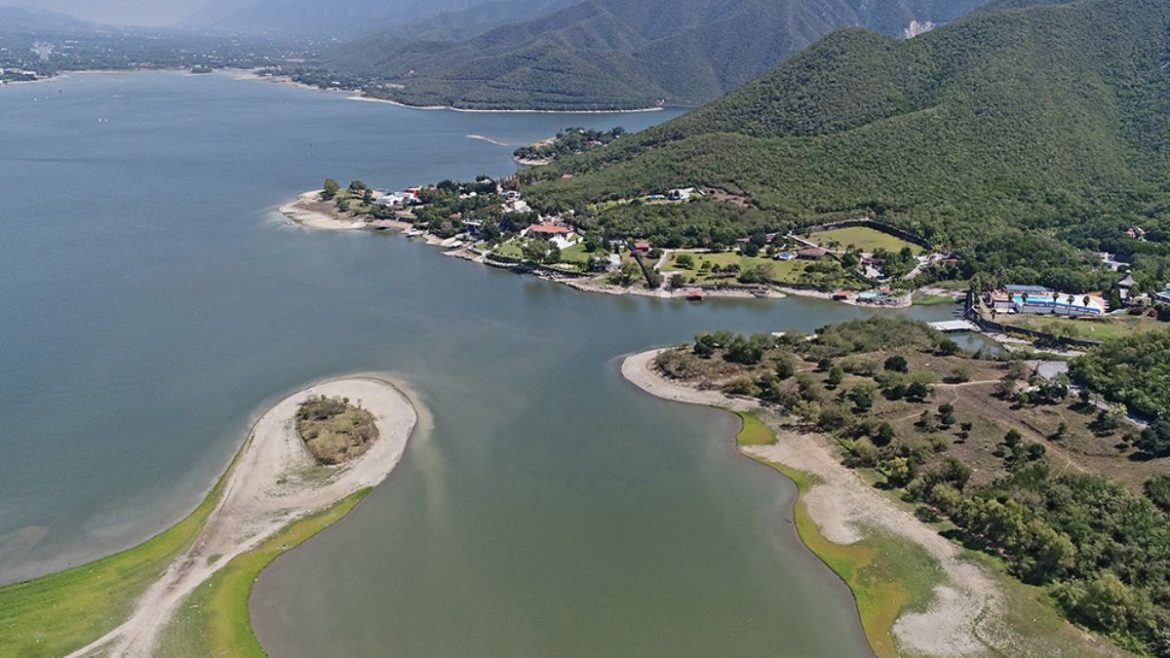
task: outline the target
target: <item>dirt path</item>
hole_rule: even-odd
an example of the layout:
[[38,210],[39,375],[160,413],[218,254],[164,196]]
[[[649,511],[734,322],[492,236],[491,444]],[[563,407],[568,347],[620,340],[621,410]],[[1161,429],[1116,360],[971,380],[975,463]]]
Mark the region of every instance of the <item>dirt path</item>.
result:
[[[842,546],[862,541],[866,528],[875,528],[910,541],[927,550],[939,563],[947,581],[935,588],[935,599],[926,611],[904,613],[896,622],[893,631],[904,653],[934,656],[962,656],[987,655],[1010,649],[1010,637],[1005,636],[998,618],[1002,611],[1002,593],[983,567],[962,559],[956,546],[868,485],[854,472],[842,465],[827,438],[814,434],[795,434],[773,426],[779,439],[776,445],[745,449],[744,453],[815,475],[821,481],[802,497],[810,516],[827,539]],[[665,379],[653,370],[653,360],[662,349],[629,356],[622,363],[622,375],[644,391],[664,399],[740,411],[759,408],[753,400],[728,398],[718,391],[702,391]]]
[[[328,507],[354,493],[382,482],[399,462],[419,417],[410,400],[390,382],[369,376],[324,382],[292,395],[274,406],[257,422],[226,479],[222,497],[193,544],[140,599],[128,621],[86,647],[70,654],[70,658],[104,655],[117,658],[151,656],[157,637],[183,599],[233,558],[251,549],[299,518]],[[364,455],[340,467],[318,467],[295,430],[294,413],[306,398],[317,395],[346,397],[374,414],[380,437]]]

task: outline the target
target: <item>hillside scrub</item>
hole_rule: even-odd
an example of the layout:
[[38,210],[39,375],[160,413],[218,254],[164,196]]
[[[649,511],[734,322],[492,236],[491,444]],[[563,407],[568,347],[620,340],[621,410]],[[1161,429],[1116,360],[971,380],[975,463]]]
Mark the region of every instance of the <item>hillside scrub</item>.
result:
[[[1155,0],[1080,0],[978,13],[901,43],[857,28],[834,33],[756,81],[689,114],[593,153],[563,159],[546,171],[528,172],[534,206],[585,209],[600,200],[630,198],[676,187],[704,185],[743,195],[782,225],[808,225],[835,218],[871,216],[919,234],[939,248],[955,250],[964,258],[937,277],[966,279],[978,271],[1004,281],[1035,282],[1077,292],[1109,286],[1115,274],[1101,270],[1091,251],[1142,255],[1142,269],[1165,269],[1170,255],[1170,196],[1162,182],[1170,160],[1170,79],[1163,73],[1164,36],[1170,24],[1170,6]],[[709,226],[708,215],[678,216],[678,211],[652,207],[593,220],[614,230],[643,229],[652,240],[700,239]],[[1125,238],[1131,225],[1147,230],[1145,242]],[[741,235],[756,227],[744,223]]]
[[[1122,430],[1120,424],[1107,431],[1093,415],[1076,411],[1085,404],[1070,396],[1067,381],[1043,381],[1024,363],[987,361],[962,354],[950,340],[922,324],[890,318],[871,318],[823,328],[810,338],[801,334],[741,336],[726,331],[698,335],[693,346],[662,352],[655,363],[663,374],[703,388],[756,397],[801,428],[818,430],[838,439],[846,465],[872,472],[882,485],[918,506],[918,515],[930,521],[945,519],[954,524],[953,540],[1002,560],[1018,580],[1045,588],[1068,619],[1113,638],[1125,648],[1170,656],[1170,518],[1164,510],[1169,498],[1164,464],[1134,461],[1097,444]],[[1158,423],[1141,435],[1136,447],[1159,441],[1170,447],[1170,423]],[[959,369],[965,374],[958,383],[938,383]],[[1134,440],[1126,430],[1121,443]]]

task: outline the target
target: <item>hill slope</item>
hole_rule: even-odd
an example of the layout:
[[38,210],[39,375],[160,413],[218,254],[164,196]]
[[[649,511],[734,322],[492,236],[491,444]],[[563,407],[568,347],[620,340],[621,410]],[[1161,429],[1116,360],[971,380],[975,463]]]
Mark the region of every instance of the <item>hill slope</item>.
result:
[[494,0],[243,0],[213,0],[184,21],[184,25],[195,27],[215,27],[249,31],[272,31],[309,35],[344,35],[363,34],[382,27],[426,19],[443,13],[465,10],[490,3]]
[[[586,209],[592,202],[701,183],[745,194],[777,224],[809,223],[824,217],[869,213],[918,230],[940,243],[961,248],[988,269],[1035,269],[1033,279],[1064,270],[1077,257],[1061,245],[1161,253],[1170,237],[1170,196],[1166,181],[1170,168],[1170,4],[1156,0],[1083,0],[1067,4],[980,13],[903,43],[855,28],[838,32],[739,91],[603,152],[572,159],[537,175],[554,179],[535,186],[534,194],[544,205]],[[635,224],[629,217],[592,217],[590,221],[650,227],[663,241],[695,239],[695,224],[664,219],[643,207]],[[1149,243],[1125,241],[1121,233],[1135,223],[1152,231]]]
[[377,34],[344,46],[325,58],[323,67],[388,83],[377,92],[395,100],[422,105],[439,104],[478,108],[523,107],[543,109],[585,109],[645,107],[661,101],[671,104],[695,104],[715,97],[748,81],[834,29],[852,25],[868,26],[901,37],[914,20],[925,24],[951,20],[982,4],[981,0],[584,0],[550,15],[502,27],[460,42],[403,42]]

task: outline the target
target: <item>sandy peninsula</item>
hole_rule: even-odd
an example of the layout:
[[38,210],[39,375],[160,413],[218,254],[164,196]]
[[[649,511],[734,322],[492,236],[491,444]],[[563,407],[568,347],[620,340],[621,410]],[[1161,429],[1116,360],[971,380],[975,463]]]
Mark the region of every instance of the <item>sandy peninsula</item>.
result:
[[[221,498],[194,542],[141,597],[127,622],[69,656],[79,658],[97,655],[124,657],[153,656],[157,637],[184,599],[235,557],[250,550],[295,521],[329,507],[352,494],[381,483],[399,463],[419,416],[407,395],[389,381],[373,377],[357,377],[320,383],[280,401],[256,422],[225,479]],[[295,414],[300,405],[311,396],[347,397],[373,415],[379,435],[370,449],[358,458],[334,468],[317,465],[295,430]]]
[[411,228],[411,223],[392,219],[375,219],[369,216],[355,217],[343,217],[339,215],[333,204],[320,199],[321,190],[312,190],[301,194],[294,200],[281,206],[278,212],[299,225],[313,230],[334,231],[384,229],[407,230]]
[[332,209],[332,205],[320,199],[321,190],[313,190],[298,195],[297,199],[280,207],[279,211],[294,222],[309,228],[320,230],[352,230],[366,228],[366,223],[346,218],[339,218]]
[[[1005,632],[999,618],[1002,613],[1002,593],[986,569],[962,558],[956,546],[865,483],[857,474],[841,464],[827,438],[816,434],[796,434],[769,423],[779,439],[775,445],[743,448],[744,454],[811,474],[819,480],[801,499],[824,537],[837,544],[850,545],[863,541],[866,529],[878,529],[923,547],[938,562],[948,581],[934,588],[935,599],[926,611],[904,613],[894,625],[893,633],[905,654],[936,656],[1006,655],[1012,651],[1011,639]],[[646,393],[672,401],[715,407],[735,411],[751,411],[760,407],[754,399],[729,397],[718,391],[703,391],[665,378],[656,371],[653,360],[664,350],[654,350],[625,357],[621,369],[623,376]]]

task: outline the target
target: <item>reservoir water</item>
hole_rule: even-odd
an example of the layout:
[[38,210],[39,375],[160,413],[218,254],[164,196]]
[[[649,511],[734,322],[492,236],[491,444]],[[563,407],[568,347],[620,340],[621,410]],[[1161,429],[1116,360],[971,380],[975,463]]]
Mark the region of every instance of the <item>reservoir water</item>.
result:
[[[510,150],[571,125],[639,129],[673,116],[670,112],[620,115],[479,114],[412,110],[220,75],[78,75],[45,83],[0,89],[0,503],[0,583],[21,579],[131,545],[184,515],[223,469],[255,415],[281,396],[316,380],[358,371],[390,372],[416,390],[433,416],[433,427],[418,434],[399,469],[346,520],[276,562],[260,579],[251,604],[259,636],[273,656],[847,656],[868,654],[848,590],[796,540],[790,514],[793,486],[733,452],[734,419],[719,412],[663,402],[637,393],[616,372],[620,354],[687,340],[697,331],[811,329],[864,311],[813,300],[680,302],[592,295],[450,258],[399,236],[310,232],[288,224],[273,209],[328,176],[395,188],[434,180],[510,173]],[[946,307],[907,311],[928,320],[950,317]]]

